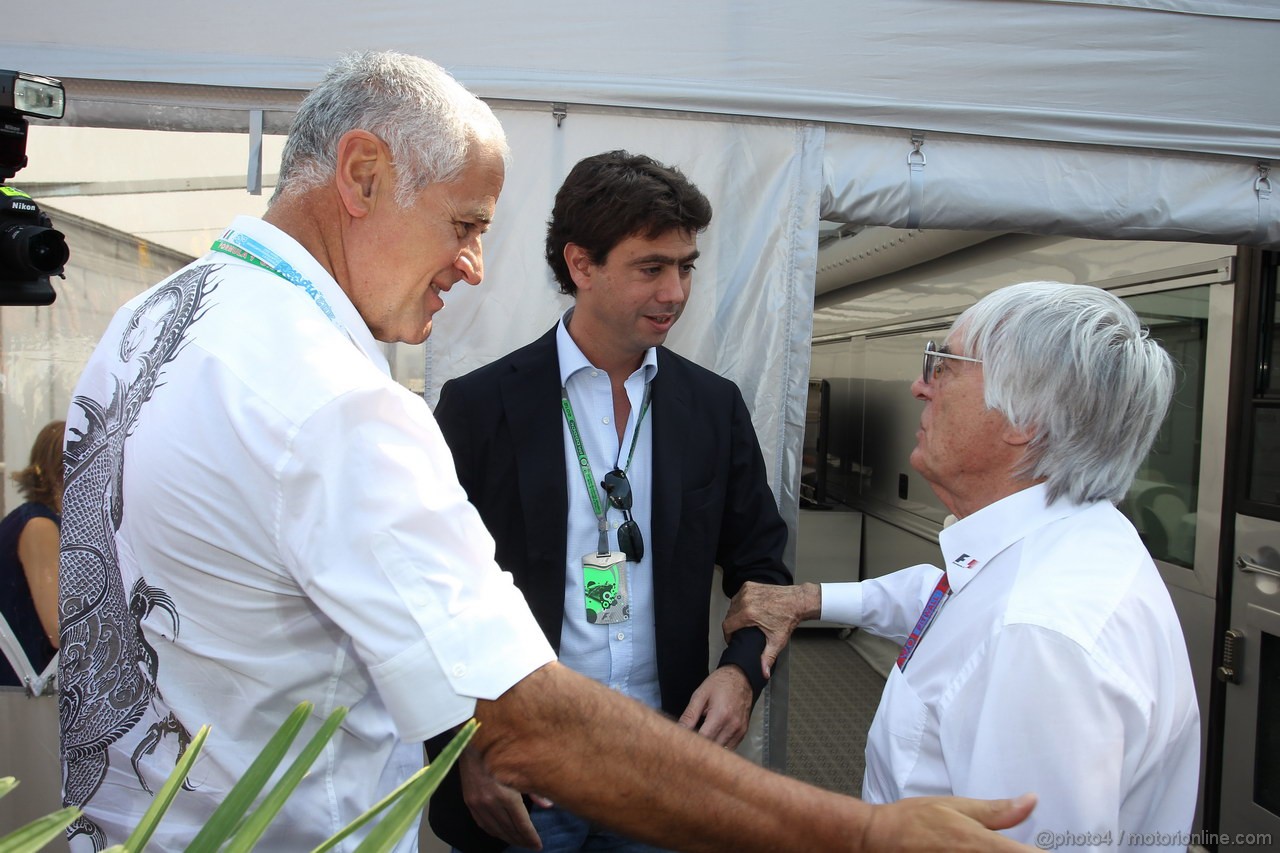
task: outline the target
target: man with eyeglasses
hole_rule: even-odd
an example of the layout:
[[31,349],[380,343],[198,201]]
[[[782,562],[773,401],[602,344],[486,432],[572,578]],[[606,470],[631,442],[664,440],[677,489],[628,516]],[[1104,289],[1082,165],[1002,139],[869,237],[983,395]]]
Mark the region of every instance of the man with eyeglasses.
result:
[[1119,298],[1092,286],[1033,281],[995,291],[959,316],[943,346],[929,342],[912,393],[925,404],[911,462],[958,521],[939,532],[943,569],[923,564],[859,583],[806,584],[783,591],[749,584],[732,604],[725,630],[757,624],[770,636],[766,659],[771,662],[800,620],[819,619],[854,625],[902,644],[868,737],[863,798],[882,803],[927,793],[982,797],[998,791],[1037,790],[1042,803],[1030,820],[1005,833],[1047,849],[1185,849],[1195,808],[1199,769],[1199,715],[1183,635],[1166,586],[1137,533],[1116,507],[1150,451],[1169,405],[1174,383],[1174,363]]
[[[546,257],[563,291],[576,303],[543,338],[443,387],[435,415],[455,458],[460,480],[496,540],[498,563],[512,573],[564,664],[671,716],[725,748],[735,748],[747,732],[752,706],[766,682],[760,667],[764,635],[754,627],[734,633],[715,670],[708,675],[708,619],[714,565],[722,566],[724,591],[732,596],[746,579],[773,585],[792,582],[782,558],[788,531],[778,512],[749,414],[736,385],[662,347],[689,297],[700,234],[713,214],[707,198],[678,170],[641,155],[616,150],[587,158],[573,167],[557,195],[547,234]],[[517,793],[497,787],[469,756],[460,764],[467,801],[481,828],[508,843],[559,851],[578,850],[616,837],[560,809],[533,807],[531,824]],[[431,815],[441,837],[456,837],[457,828],[439,825],[468,815],[438,795]],[[617,850],[653,850],[617,838]]]

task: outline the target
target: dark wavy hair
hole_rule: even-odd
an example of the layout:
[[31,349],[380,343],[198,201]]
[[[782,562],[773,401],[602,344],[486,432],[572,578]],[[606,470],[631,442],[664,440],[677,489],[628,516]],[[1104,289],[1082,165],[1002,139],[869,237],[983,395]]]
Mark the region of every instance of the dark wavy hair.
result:
[[547,230],[545,255],[563,294],[576,295],[576,288],[564,257],[565,245],[572,243],[583,247],[594,264],[605,264],[609,252],[625,238],[636,235],[652,239],[675,229],[697,235],[709,225],[712,214],[711,203],[679,169],[662,164],[647,156],[616,150],[583,159],[573,167],[557,194]]
[[63,485],[63,452],[65,421],[58,420],[46,424],[39,432],[31,449],[30,464],[25,468],[11,474],[25,500],[41,503],[52,507],[60,497]]

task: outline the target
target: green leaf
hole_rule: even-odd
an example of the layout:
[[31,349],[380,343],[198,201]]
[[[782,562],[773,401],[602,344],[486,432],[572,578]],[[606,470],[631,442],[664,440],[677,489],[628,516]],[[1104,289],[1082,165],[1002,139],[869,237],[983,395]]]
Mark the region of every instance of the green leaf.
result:
[[27,824],[0,838],[0,853],[28,853],[39,850],[59,836],[80,814],[80,810],[73,807],[67,807]]
[[17,778],[10,776],[6,777],[0,777],[0,797],[4,796],[12,790],[19,784]]
[[479,723],[472,718],[459,732],[437,758],[420,775],[416,775],[386,815],[356,849],[356,853],[371,853],[390,850],[420,819],[420,815],[428,800],[438,787],[443,778],[477,730]]
[[186,853],[213,853],[231,836],[242,823],[253,803],[285,757],[290,747],[313,710],[313,703],[305,701],[299,704],[268,742],[241,778],[230,791],[186,849]]
[[347,710],[344,706],[335,709],[259,806],[243,823],[224,849],[228,853],[248,853],[266,830],[289,796],[297,786],[346,716]]
[[[432,764],[417,771],[394,790],[312,851],[312,853],[323,853],[335,847],[349,836],[370,822],[380,813],[404,796],[414,796],[421,786],[427,786],[429,796],[438,786],[439,782],[455,762],[462,749],[470,740],[479,724],[472,720],[460,730]],[[425,774],[433,774],[428,781],[419,781]]]
[[162,788],[154,798],[140,821],[123,845],[127,850],[138,851],[144,850],[164,814],[184,782],[201,749],[210,730],[210,726],[206,725],[201,727],[173,768]]
[[424,766],[414,773],[404,782],[373,806],[368,809],[337,833],[327,839],[310,853],[323,853],[334,848],[345,839],[371,821],[381,812],[401,797],[410,787],[414,781],[427,772],[428,768]]

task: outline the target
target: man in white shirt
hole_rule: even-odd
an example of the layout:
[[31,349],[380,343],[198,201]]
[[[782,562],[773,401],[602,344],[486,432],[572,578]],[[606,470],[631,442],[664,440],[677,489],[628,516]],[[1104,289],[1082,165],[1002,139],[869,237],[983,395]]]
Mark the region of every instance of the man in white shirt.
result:
[[1042,801],[1033,818],[1005,834],[1059,849],[1145,848],[1152,835],[1170,839],[1170,850],[1185,848],[1195,807],[1199,761],[1198,709],[1182,632],[1166,588],[1132,525],[1116,509],[1161,426],[1173,389],[1173,363],[1119,298],[1089,286],[1034,281],[996,291],[959,316],[942,348],[929,343],[912,393],[925,404],[911,462],[959,521],[939,533],[944,567],[916,566],[861,583],[806,585],[785,590],[748,585],[732,605],[725,630],[758,623],[768,634],[767,667],[799,620],[818,618],[850,624],[903,643],[868,736],[863,798],[874,803],[921,795],[990,796],[1001,791],[1036,790]]
[[[766,774],[560,666],[521,596],[493,559],[494,545],[456,479],[448,450],[425,403],[392,380],[377,341],[422,342],[446,291],[459,280],[478,285],[482,272],[481,235],[492,220],[505,173],[506,139],[490,110],[430,62],[392,52],[345,57],[302,103],[286,146],[276,193],[265,219],[238,218],[205,256],[122,307],[89,362],[69,414],[61,570],[61,714],[65,801],[85,812],[67,831],[77,851],[123,842],[198,726],[209,722],[213,732],[151,846],[159,850],[183,849],[284,718],[302,700],[316,703],[312,729],[337,705],[351,709],[345,723],[261,842],[265,850],[311,850],[422,765],[422,740],[474,716],[483,723],[474,743],[494,775],[515,787],[536,790],[641,837],[699,849],[794,847],[802,827],[825,847],[926,849],[959,832],[976,851],[995,837],[978,825],[1004,826],[1026,817],[1030,802],[927,801],[899,809],[877,809]],[[607,751],[615,758],[609,786],[598,786],[594,756]]]

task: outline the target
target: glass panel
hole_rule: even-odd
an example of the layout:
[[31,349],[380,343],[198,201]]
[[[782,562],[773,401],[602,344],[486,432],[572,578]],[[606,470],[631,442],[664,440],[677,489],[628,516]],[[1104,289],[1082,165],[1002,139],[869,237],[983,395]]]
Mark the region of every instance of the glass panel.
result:
[[1253,422],[1251,455],[1247,487],[1249,500],[1280,506],[1280,409],[1274,399],[1280,396],[1280,295],[1273,280],[1265,284],[1258,346],[1257,385],[1252,417]]
[[1280,407],[1256,405],[1253,414],[1253,431],[1252,456],[1249,471],[1248,496],[1250,500],[1280,506]]
[[809,380],[806,408],[806,418],[803,442],[802,470],[800,489],[800,500],[802,508],[825,504],[827,499],[826,484],[828,465],[826,460],[827,452],[827,436],[829,416],[829,383],[825,380]]
[[1268,397],[1280,396],[1280,309],[1280,291],[1272,284],[1269,288],[1270,296],[1263,308],[1264,313],[1260,341],[1259,386],[1258,391],[1261,396]]
[[1194,561],[1196,516],[1200,458],[1200,434],[1203,411],[1203,388],[1210,286],[1203,286],[1132,297],[1125,300],[1150,330],[1151,337],[1161,343],[1178,364],[1178,380],[1169,414],[1157,437],[1151,453],[1139,469],[1131,489],[1119,506],[1134,524],[1154,558],[1191,569]]
[[1268,633],[1262,632],[1259,656],[1260,668],[1257,705],[1257,731],[1254,760],[1254,801],[1260,806],[1275,814],[1280,815],[1280,716],[1267,710],[1280,707],[1280,638]]
[[854,505],[859,497],[862,477],[863,389],[864,381],[860,377],[864,342],[862,339],[818,344],[813,347],[811,373],[820,379],[811,380],[811,396],[815,382],[820,382],[825,401],[816,401],[825,406],[825,425],[822,430],[823,453],[818,451],[819,435],[806,428],[804,465],[807,473],[811,451],[815,464],[815,471],[811,476],[815,483],[821,483],[824,493],[821,503],[838,508]]

